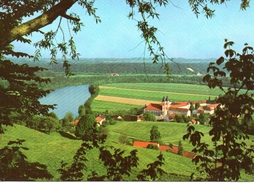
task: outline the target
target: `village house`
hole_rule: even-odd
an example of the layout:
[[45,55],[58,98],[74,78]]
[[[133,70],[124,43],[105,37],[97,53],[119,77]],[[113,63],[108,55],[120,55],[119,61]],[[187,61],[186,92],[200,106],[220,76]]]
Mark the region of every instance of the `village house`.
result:
[[[172,120],[175,116],[176,115],[180,115],[191,116],[191,111],[189,110],[190,106],[190,103],[188,102],[170,102],[168,96],[164,96],[161,103],[151,103],[144,108],[144,113],[146,112],[150,112],[154,114],[157,120],[172,121]],[[198,116],[202,113],[210,114],[210,115],[214,114],[215,108],[219,105],[218,103],[214,104],[212,104],[202,103],[200,107],[196,110],[193,111],[193,114],[195,114]]]
[[95,120],[96,120],[97,123],[100,127],[102,124],[104,120],[105,122],[105,117],[101,116],[97,116]]
[[217,103],[215,104],[206,104],[202,106],[200,106],[196,111],[195,109],[194,114],[197,114],[198,117],[201,113],[211,114],[210,115],[214,114],[215,109],[219,104]]
[[189,110],[190,106],[190,103],[188,102],[173,102],[175,103],[170,102],[168,96],[164,96],[161,103],[151,103],[147,106],[144,109],[144,113],[146,112],[150,112],[154,114],[157,120],[159,120],[163,119],[168,120],[171,118],[172,114],[182,114],[186,116],[190,116],[191,115],[191,111]]
[[[103,121],[105,121],[105,117],[101,116],[97,116],[95,119],[98,125],[101,126]],[[71,123],[75,126],[77,126],[79,122],[79,119],[76,119]]]

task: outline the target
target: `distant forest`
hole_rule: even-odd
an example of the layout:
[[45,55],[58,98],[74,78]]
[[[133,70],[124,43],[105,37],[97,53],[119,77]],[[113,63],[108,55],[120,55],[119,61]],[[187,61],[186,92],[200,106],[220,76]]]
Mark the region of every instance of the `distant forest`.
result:
[[[55,89],[66,86],[86,84],[96,84],[101,85],[115,83],[181,83],[190,84],[207,85],[203,81],[203,77],[207,72],[207,67],[211,61],[215,63],[216,59],[193,60],[189,59],[174,59],[173,62],[168,61],[171,72],[169,78],[165,73],[162,63],[154,64],[148,59],[144,60],[132,59],[108,59],[110,58],[102,59],[81,59],[77,61],[72,61],[70,68],[74,75],[68,78],[65,75],[63,65],[60,59],[57,64],[50,64],[50,59],[43,59],[39,62],[34,62],[31,60],[24,59],[12,59],[15,63],[22,64],[26,63],[32,66],[37,66],[49,69],[38,74],[42,77],[47,77],[51,78],[51,83],[43,85],[44,88]],[[223,82],[225,87],[230,86],[229,77],[224,77]]]
[[[153,64],[151,59],[140,59],[136,58],[124,59],[104,58],[86,59],[85,58],[75,61],[70,61],[71,67],[71,71],[86,74],[102,74],[107,73],[130,74],[164,74],[164,68],[162,63]],[[206,74],[206,69],[210,62],[215,62],[217,59],[191,59],[177,58],[172,61],[167,60],[170,66],[171,74],[188,75],[198,74],[198,73],[202,74]],[[58,64],[50,64],[50,59],[43,58],[40,62],[33,62],[32,60],[22,59],[11,59],[16,63],[22,64],[23,63],[27,63],[32,66],[35,65],[46,68],[54,72],[63,72],[64,70],[62,66],[62,61],[58,59]],[[195,71],[192,72],[186,68],[191,68]]]

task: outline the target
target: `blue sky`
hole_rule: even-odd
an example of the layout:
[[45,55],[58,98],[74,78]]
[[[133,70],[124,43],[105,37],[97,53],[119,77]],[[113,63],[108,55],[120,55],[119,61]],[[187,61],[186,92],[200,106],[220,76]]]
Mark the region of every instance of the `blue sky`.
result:
[[[162,7],[157,10],[160,15],[160,20],[150,21],[160,29],[157,35],[166,52],[169,57],[200,58],[217,58],[224,54],[223,46],[225,38],[232,40],[236,43],[234,47],[239,53],[246,42],[250,45],[254,46],[254,13],[252,5],[245,11],[240,11],[240,1],[233,0],[222,5],[216,5],[210,6],[216,9],[215,16],[211,19],[207,19],[201,14],[198,19],[191,10],[187,0],[172,0],[173,6],[170,2],[166,8]],[[83,30],[73,37],[76,42],[77,50],[83,58],[127,58],[144,56],[144,49],[145,47],[140,36],[141,32],[138,31],[135,21],[127,18],[130,9],[124,0],[118,0],[114,1],[106,0],[96,0],[95,7],[98,8],[97,13],[102,19],[102,23],[96,24],[93,17],[89,17],[85,10],[75,4],[69,12],[74,12],[80,15],[85,25],[82,29]],[[33,53],[35,49],[31,46],[25,46],[15,42],[17,50]],[[58,20],[51,25],[43,29],[48,31],[50,28],[57,29]],[[32,41],[35,41],[40,37],[33,33]],[[42,51],[44,57],[49,57],[48,51]],[[63,28],[67,30],[66,19],[63,22]],[[69,37],[68,30],[65,34],[66,39]],[[62,38],[61,34],[57,39],[60,42]],[[149,56],[146,50],[145,56]]]

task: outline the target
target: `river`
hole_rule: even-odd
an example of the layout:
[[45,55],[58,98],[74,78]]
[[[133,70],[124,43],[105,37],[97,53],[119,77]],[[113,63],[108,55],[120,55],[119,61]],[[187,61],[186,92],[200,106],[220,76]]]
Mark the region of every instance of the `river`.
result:
[[70,86],[57,89],[53,91],[45,97],[41,98],[40,100],[41,104],[57,104],[56,109],[53,110],[59,118],[60,119],[62,119],[67,112],[72,112],[75,118],[78,114],[78,108],[81,104],[82,106],[90,96],[90,93],[88,89],[90,85],[79,85],[77,86]]

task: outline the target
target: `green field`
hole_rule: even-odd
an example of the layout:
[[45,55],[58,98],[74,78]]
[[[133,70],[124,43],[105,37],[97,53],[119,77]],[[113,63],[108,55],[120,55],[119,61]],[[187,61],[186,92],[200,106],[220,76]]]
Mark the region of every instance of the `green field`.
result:
[[[99,95],[119,97],[126,98],[139,99],[156,101],[161,102],[163,96],[168,96],[171,102],[176,102],[185,101],[204,100],[213,99],[219,95],[224,93],[220,89],[216,88],[211,90],[208,86],[202,85],[184,84],[166,83],[119,83],[115,84],[109,84],[100,86],[100,91]],[[95,99],[92,104],[92,108],[96,111],[114,110],[134,108],[138,107],[142,107],[146,104],[139,105],[123,104],[117,101],[115,102],[99,101]],[[244,90],[241,92],[245,92]]]
[[129,110],[131,108],[139,108],[144,106],[145,105],[140,106],[142,105],[125,104],[120,103],[116,102],[112,102],[104,101],[94,100],[92,103],[92,108],[94,111],[105,112],[106,110],[111,111],[115,111],[120,109],[123,110]]
[[[58,180],[60,174],[56,171],[60,166],[60,162],[63,160],[67,162],[71,162],[73,156],[82,142],[78,140],[72,140],[62,136],[56,132],[49,135],[18,125],[13,126],[15,127],[8,127],[6,132],[2,137],[0,147],[1,148],[6,145],[9,140],[22,139],[26,140],[23,145],[29,148],[29,150],[25,152],[29,161],[41,163],[47,165],[49,172],[54,175],[54,180]],[[146,164],[153,162],[159,154],[159,151],[142,148],[137,148],[127,145],[120,144],[118,141],[119,136],[123,134],[127,135],[130,139],[148,140],[151,127],[155,124],[161,132],[162,140],[165,143],[171,142],[171,143],[175,144],[182,139],[182,136],[185,132],[186,128],[186,124],[172,123],[150,122],[149,123],[145,122],[137,123],[139,122],[118,122],[117,124],[108,126],[109,132],[109,136],[105,145],[112,145],[116,148],[119,148],[126,151],[127,153],[134,149],[138,149],[139,164],[138,168],[133,169],[133,173],[130,177],[126,177],[126,180],[134,180],[137,173],[142,169],[146,168]],[[163,165],[163,169],[169,174],[161,179],[163,180],[168,181],[188,181],[190,175],[194,170],[195,166],[191,161],[191,159],[187,158],[167,152],[162,152],[165,159],[165,165]],[[87,157],[89,161],[87,163],[88,168],[86,175],[90,173],[88,170],[95,170],[99,173],[106,172],[102,164],[98,159],[99,152],[98,149],[94,149],[88,152]],[[210,127],[203,126],[195,126],[205,134],[205,141]],[[241,181],[251,181],[254,177],[250,175],[243,174]],[[184,149],[188,151],[191,149],[191,145],[186,141],[182,141]],[[254,139],[252,135],[250,141]],[[178,176],[174,175],[178,173]]]
[[[185,84],[171,83],[119,83],[115,84],[108,84],[104,86],[108,86],[113,87],[124,89],[129,89],[157,91],[168,93],[169,93],[169,97],[171,95],[170,92],[182,94],[191,94],[200,95],[200,98],[211,96],[211,98],[216,97],[221,94],[223,94],[223,93],[220,89],[216,88],[210,89],[208,86],[204,85]],[[246,90],[242,89],[241,93],[245,93]],[[254,91],[249,91],[249,93],[253,93],[254,95]],[[177,100],[180,100],[182,101],[186,99],[181,99],[181,98]]]
[[[56,132],[49,135],[18,125],[12,127],[6,127],[7,131],[3,135],[0,141],[0,148],[4,147],[10,140],[25,139],[24,146],[30,149],[25,152],[29,161],[41,163],[47,165],[49,172],[54,175],[54,181],[59,180],[60,174],[56,171],[61,166],[60,162],[63,160],[66,162],[71,162],[76,150],[80,147],[81,141],[77,140],[73,140],[62,136]],[[160,102],[163,96],[169,96],[170,101],[178,101],[201,100],[208,99],[209,96],[213,98],[222,93],[216,89],[211,90],[206,86],[182,84],[166,84],[144,83],[121,83],[119,84],[110,84],[105,87],[100,88],[100,95],[112,96],[128,98],[151,100]],[[186,132],[186,124],[170,122],[119,122],[114,125],[108,125],[109,135],[105,144],[117,148],[124,149],[127,153],[136,148],[129,145],[124,145],[119,143],[119,137],[124,134],[130,139],[149,140],[150,136],[150,130],[153,125],[157,125],[162,137],[161,142],[166,145],[170,143],[177,145],[179,140],[181,140],[185,151],[191,151],[193,146],[187,141],[183,141],[182,137]],[[195,166],[190,159],[167,152],[162,152],[165,159],[165,164],[163,168],[168,174],[160,179],[164,181],[188,181],[190,176],[195,170]],[[159,154],[159,151],[142,148],[138,148],[139,167],[134,169],[131,176],[125,178],[128,180],[135,180],[138,172],[146,167],[147,164],[153,162]],[[127,110],[131,108],[142,107],[143,105],[124,104],[117,102],[111,102],[94,100],[92,104],[93,111],[103,111],[107,110],[111,111],[122,110]],[[101,161],[98,160],[99,153],[98,149],[93,149],[87,153],[88,160],[87,164],[88,169],[85,173],[86,177],[93,169],[99,173],[106,171]],[[211,128],[203,125],[195,125],[196,129],[200,130],[205,134],[201,141],[211,142],[208,133]],[[241,181],[254,181],[253,175],[242,174]],[[254,136],[250,136],[250,139],[245,142],[249,147]]]
[[100,95],[112,96],[129,98],[138,99],[151,100],[160,102],[163,96],[169,96],[169,100],[177,102],[182,101],[201,100],[205,100],[209,99],[210,96],[212,99],[222,93],[220,91],[216,89],[210,90],[207,86],[197,85],[184,84],[156,83],[123,83],[125,84],[119,83],[121,84],[112,84],[104,85],[110,87],[108,88],[103,88],[105,87],[100,88]]
[[148,90],[166,92],[173,92],[191,94],[198,94],[207,96],[217,96],[222,93],[219,89],[209,89],[209,87],[204,85],[183,84],[172,83],[126,83],[122,84],[109,84],[105,86],[110,86],[118,88],[136,89],[141,90]]
[[[116,84],[109,84],[101,86],[99,95],[119,97],[137,99],[149,100],[161,102],[163,96],[168,96],[171,101],[176,102],[185,101],[202,100],[213,99],[218,96],[222,92],[218,89],[214,89],[210,90],[207,86],[201,85],[182,84],[164,83],[120,83]],[[95,99],[92,104],[93,110],[98,111],[112,110],[127,109],[139,107],[142,107],[146,104],[140,105],[123,104],[118,102],[114,102],[100,101]]]

